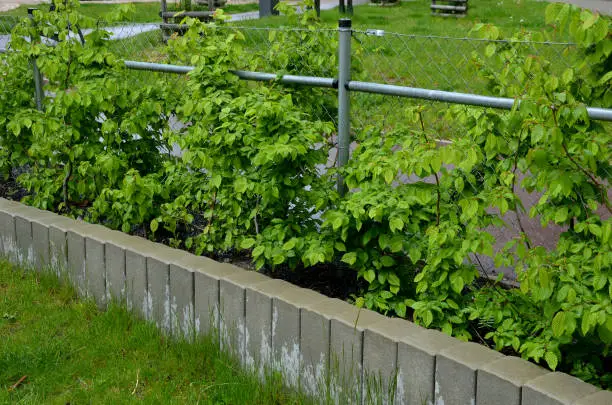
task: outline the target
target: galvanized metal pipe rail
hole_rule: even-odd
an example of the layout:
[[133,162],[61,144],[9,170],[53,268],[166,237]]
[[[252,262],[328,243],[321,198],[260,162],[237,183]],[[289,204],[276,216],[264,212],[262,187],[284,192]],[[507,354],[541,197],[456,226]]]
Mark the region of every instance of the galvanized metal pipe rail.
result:
[[[509,110],[514,106],[515,99],[435,90],[367,82],[353,81],[349,80],[345,85],[347,90],[362,92],[428,100]],[[263,81],[272,81],[277,80],[282,84],[302,85],[327,88],[338,88],[338,80],[333,78],[325,78],[321,77],[288,75],[281,76],[269,73],[236,70],[231,72],[244,80]],[[125,61],[125,66],[130,69],[154,71],[168,73],[185,74],[192,71],[195,67],[132,61]],[[590,118],[595,120],[612,121],[612,109],[608,109],[596,107],[587,107],[587,111]]]
[[[314,87],[333,88],[337,88],[338,81],[333,78],[328,78],[309,76],[284,75],[280,76],[276,74],[260,72],[237,70],[230,71],[243,80],[258,81],[279,81],[280,83],[294,85],[304,85]],[[126,67],[135,70],[143,70],[161,72],[167,73],[184,74],[188,73],[195,68],[192,66],[184,66],[144,62],[130,61],[124,61]]]

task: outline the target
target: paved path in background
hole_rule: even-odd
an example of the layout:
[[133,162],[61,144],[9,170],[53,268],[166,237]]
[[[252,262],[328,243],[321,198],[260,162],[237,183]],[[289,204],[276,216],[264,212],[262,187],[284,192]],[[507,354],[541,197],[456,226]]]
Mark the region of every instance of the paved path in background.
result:
[[560,2],[573,4],[583,8],[592,10],[593,11],[597,11],[602,14],[608,15],[612,15],[612,0],[546,0],[552,2]]

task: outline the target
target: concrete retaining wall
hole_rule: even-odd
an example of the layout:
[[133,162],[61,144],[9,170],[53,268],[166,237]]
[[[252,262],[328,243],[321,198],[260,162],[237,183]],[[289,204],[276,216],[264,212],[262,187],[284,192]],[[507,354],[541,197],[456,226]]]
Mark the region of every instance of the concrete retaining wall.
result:
[[154,322],[168,334],[193,338],[197,333],[217,334],[222,348],[235,354],[244,366],[262,373],[270,369],[280,371],[288,385],[301,389],[326,402],[339,403],[377,403],[454,405],[568,405],[573,404],[612,405],[612,392],[600,390],[566,374],[548,371],[518,358],[508,357],[478,344],[462,342],[436,331],[427,330],[407,321],[388,318],[367,310],[360,310],[342,301],[252,272],[95,225],[69,219],[0,198],[0,254],[17,264],[40,271],[50,269],[73,283],[81,296],[94,299],[102,310],[112,299],[124,304],[141,317]]

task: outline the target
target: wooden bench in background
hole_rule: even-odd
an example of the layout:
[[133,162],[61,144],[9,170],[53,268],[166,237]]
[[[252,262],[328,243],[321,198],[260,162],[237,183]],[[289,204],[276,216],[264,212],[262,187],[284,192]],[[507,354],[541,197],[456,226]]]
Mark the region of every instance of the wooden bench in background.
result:
[[432,11],[432,15],[443,16],[463,17],[467,15],[468,5],[468,0],[432,0],[431,9]]

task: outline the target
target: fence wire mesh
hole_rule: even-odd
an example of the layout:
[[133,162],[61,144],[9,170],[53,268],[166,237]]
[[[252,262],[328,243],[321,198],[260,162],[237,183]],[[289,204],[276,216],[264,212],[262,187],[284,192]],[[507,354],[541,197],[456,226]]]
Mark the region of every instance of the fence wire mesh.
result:
[[506,45],[516,47],[519,53],[539,58],[550,63],[550,68],[553,73],[561,73],[572,64],[572,59],[575,48],[573,44],[560,42],[498,41],[473,38],[461,38],[414,35],[373,30],[361,31],[355,30],[353,34],[355,50],[354,55],[362,71],[354,72],[364,81],[370,81],[414,87],[497,96],[487,85],[486,81],[477,75],[478,65],[474,60],[477,58],[485,61],[488,69],[499,72],[503,66],[503,62],[488,57],[493,48]]

